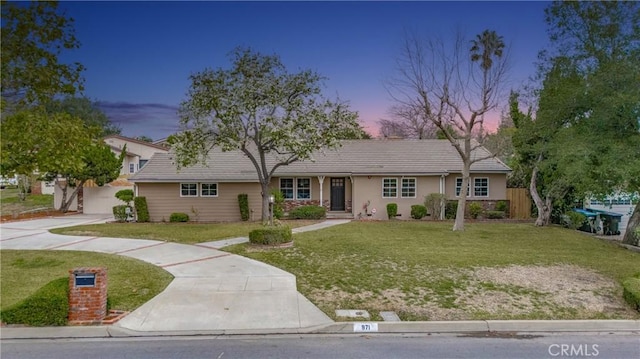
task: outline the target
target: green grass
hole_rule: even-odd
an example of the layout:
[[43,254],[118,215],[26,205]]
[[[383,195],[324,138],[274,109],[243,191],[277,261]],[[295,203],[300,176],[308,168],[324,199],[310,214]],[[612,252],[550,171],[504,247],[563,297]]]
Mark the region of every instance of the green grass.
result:
[[0,253],[1,258],[0,269],[0,278],[2,285],[0,289],[0,309],[5,310],[31,296],[50,282],[56,279],[69,276],[69,270],[78,267],[106,267],[108,278],[108,295],[112,309],[131,311],[140,306],[161,292],[170,283],[173,278],[169,273],[160,268],[138,260],[114,255],[75,251],[47,251],[3,250]]
[[[251,230],[263,228],[262,224],[255,222],[236,222],[232,223],[197,224],[193,223],[112,223],[78,226],[53,229],[49,231],[57,234],[94,236],[124,238],[131,238],[161,240],[186,244],[192,244],[236,237],[248,237]],[[295,221],[283,221],[284,224],[293,228],[313,224],[319,221],[311,221],[297,220]]]
[[[484,223],[466,224],[466,232],[451,232],[451,223],[396,221],[386,222],[353,222],[323,230],[295,235],[295,248],[265,251],[255,251],[245,244],[224,248],[229,251],[279,267],[297,276],[298,289],[332,317],[334,309],[366,309],[377,313],[393,293],[400,293],[408,307],[418,307],[435,303],[441,308],[457,308],[457,291],[465,289],[470,283],[465,273],[477,267],[499,267],[511,265],[548,265],[570,264],[590,269],[619,282],[640,272],[640,255],[607,242],[593,238],[579,232],[556,227],[539,228],[529,224],[496,224]],[[516,288],[498,288],[515,296],[526,295],[522,287]],[[566,313],[562,308],[555,308],[565,317],[579,318],[581,314]],[[540,320],[540,315],[532,314]]]
[[12,215],[12,214],[39,208],[49,208],[53,209],[53,195],[36,195],[28,194],[24,201],[21,201],[18,196],[19,192],[18,189],[7,188],[0,191],[0,200],[1,204],[0,209],[0,215]]

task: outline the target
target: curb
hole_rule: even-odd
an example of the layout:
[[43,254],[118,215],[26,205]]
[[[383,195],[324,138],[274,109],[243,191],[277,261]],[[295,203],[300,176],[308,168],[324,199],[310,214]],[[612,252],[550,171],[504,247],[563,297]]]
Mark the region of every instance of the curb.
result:
[[[561,321],[545,320],[525,320],[519,321],[497,320],[487,320],[485,321],[453,321],[431,322],[338,322],[325,325],[305,328],[277,329],[243,329],[200,331],[182,331],[140,332],[116,326],[48,327],[35,328],[31,327],[3,327],[0,332],[0,339],[4,340],[13,339],[57,339],[80,338],[120,338],[143,337],[198,336],[266,335],[337,334],[345,335],[350,334],[426,334],[437,333],[528,332],[555,332],[588,333],[611,332],[640,334],[640,320],[565,320]],[[376,330],[355,330],[362,324],[369,324]]]

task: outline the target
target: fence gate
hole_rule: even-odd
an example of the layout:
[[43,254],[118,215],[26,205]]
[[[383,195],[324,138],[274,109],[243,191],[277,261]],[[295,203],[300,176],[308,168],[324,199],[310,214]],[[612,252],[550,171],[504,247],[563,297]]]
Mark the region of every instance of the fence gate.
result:
[[531,219],[531,199],[529,195],[528,189],[524,188],[508,188],[506,193],[510,208],[509,207],[510,218],[515,219]]

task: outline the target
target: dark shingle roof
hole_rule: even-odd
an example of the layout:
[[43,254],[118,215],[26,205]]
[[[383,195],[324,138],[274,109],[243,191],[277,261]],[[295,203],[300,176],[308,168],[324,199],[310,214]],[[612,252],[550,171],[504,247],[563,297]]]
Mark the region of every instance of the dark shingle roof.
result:
[[[454,147],[446,140],[349,140],[342,142],[342,146],[334,150],[325,150],[314,153],[313,160],[298,161],[286,166],[279,167],[275,174],[279,176],[326,175],[433,175],[453,173],[460,173],[462,169],[462,162]],[[177,170],[173,160],[173,154],[156,153],[146,165],[129,180],[136,182],[156,182],[193,181],[224,181],[253,182],[257,181],[256,171],[249,158],[239,151],[224,152],[216,148],[209,155],[207,165],[197,165]],[[496,158],[490,158],[473,164],[471,170],[477,173],[506,173],[510,171],[509,167]],[[490,154],[487,150],[481,147],[475,151],[480,158]],[[275,161],[271,156],[268,161],[270,168]]]

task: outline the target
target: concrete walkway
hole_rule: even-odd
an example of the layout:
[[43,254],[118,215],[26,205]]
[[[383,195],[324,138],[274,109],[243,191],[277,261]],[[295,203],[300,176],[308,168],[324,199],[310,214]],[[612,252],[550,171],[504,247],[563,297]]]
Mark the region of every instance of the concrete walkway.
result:
[[[246,242],[247,238],[243,237],[194,245],[188,245],[152,240],[57,235],[47,232],[52,228],[104,222],[112,218],[90,215],[69,216],[0,224],[0,249],[74,250],[100,252],[121,255],[142,260],[160,267],[171,273],[175,278],[164,291],[118,322],[114,326],[127,330],[150,333],[157,332],[183,332],[257,330],[277,331],[305,328],[329,324],[334,322],[297,291],[295,276],[272,266],[243,257],[217,250],[227,245]],[[349,222],[347,220],[330,220],[313,225],[295,229],[295,233],[320,229]]]

